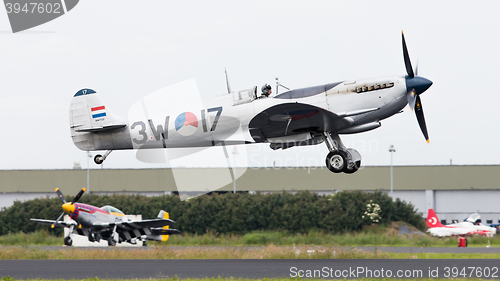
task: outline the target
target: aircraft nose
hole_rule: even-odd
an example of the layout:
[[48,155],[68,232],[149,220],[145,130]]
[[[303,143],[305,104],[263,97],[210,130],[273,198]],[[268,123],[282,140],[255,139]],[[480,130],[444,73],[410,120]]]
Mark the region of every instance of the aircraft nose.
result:
[[74,213],[75,209],[75,205],[74,205],[70,203],[66,203],[62,205],[63,210],[67,213],[70,214],[70,213]]
[[407,91],[410,91],[411,89],[415,89],[416,94],[418,95],[426,91],[433,83],[431,80],[418,76],[411,78],[407,76],[406,79],[406,83]]

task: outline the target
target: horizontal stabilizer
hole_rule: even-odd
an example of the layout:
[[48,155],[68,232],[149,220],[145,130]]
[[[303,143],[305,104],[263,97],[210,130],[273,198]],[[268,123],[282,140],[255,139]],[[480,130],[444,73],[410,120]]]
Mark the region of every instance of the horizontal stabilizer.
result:
[[75,131],[78,132],[100,132],[113,130],[123,128],[127,126],[127,124],[114,124],[112,125],[107,125],[100,127],[91,127],[93,128],[88,127],[84,128],[80,128],[77,126],[75,126]]
[[151,231],[153,235],[168,235],[181,234],[181,231],[180,231],[176,229],[172,229],[156,228],[151,228]]

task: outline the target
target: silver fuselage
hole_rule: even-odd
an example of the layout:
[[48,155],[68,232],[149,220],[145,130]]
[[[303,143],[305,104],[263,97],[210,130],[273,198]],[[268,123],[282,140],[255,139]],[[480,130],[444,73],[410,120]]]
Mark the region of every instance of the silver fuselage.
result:
[[[184,108],[180,106],[155,115],[128,121],[128,125],[124,128],[106,132],[93,133],[94,150],[110,150],[156,148],[202,147],[212,146],[216,143],[222,141],[234,144],[247,144],[256,142],[249,131],[249,123],[258,114],[273,106],[286,103],[297,103],[311,105],[330,112],[336,116],[342,121],[333,133],[343,134],[363,132],[381,126],[378,122],[399,112],[407,105],[405,76],[391,76],[380,78],[341,82],[326,91],[305,97],[291,97],[283,98],[283,93],[273,97],[256,99],[248,103],[234,104],[233,94],[227,94],[203,101],[200,105],[194,106],[187,104]],[[192,112],[199,122],[198,128],[188,136],[179,134],[176,129],[175,118],[186,111]],[[302,140],[302,134],[289,134],[284,141],[291,142]],[[264,142],[273,142],[273,140],[268,140]],[[161,130],[165,131],[160,135]]]

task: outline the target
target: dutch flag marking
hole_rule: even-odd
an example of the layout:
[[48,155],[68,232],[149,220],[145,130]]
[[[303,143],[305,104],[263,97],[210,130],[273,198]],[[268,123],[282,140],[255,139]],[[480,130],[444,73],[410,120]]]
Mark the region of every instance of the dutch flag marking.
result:
[[106,116],[105,107],[106,106],[97,106],[99,107],[95,107],[91,108],[92,114],[92,118],[97,118]]

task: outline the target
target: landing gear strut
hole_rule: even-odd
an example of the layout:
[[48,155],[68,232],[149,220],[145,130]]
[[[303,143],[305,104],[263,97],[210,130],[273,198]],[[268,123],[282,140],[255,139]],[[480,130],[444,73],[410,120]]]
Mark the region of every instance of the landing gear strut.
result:
[[69,246],[71,246],[73,241],[72,240],[70,236],[74,229],[75,225],[71,225],[69,229],[68,237],[67,235],[64,239],[64,245]]
[[361,156],[357,150],[350,148],[346,148],[343,144],[338,134],[326,132],[323,132],[323,137],[324,141],[328,148],[329,152],[326,158],[326,165],[329,170],[334,173],[339,173],[343,172],[349,174],[356,172],[361,166]]
[[119,242],[119,238],[118,235],[116,231],[117,225],[115,225],[111,234],[107,241],[108,241],[108,246],[115,246],[117,242],[118,240]]
[[99,154],[95,155],[94,160],[94,162],[98,165],[102,164],[107,157],[112,151],[113,150],[108,150],[108,152],[107,150],[105,154],[104,152],[104,155]]

